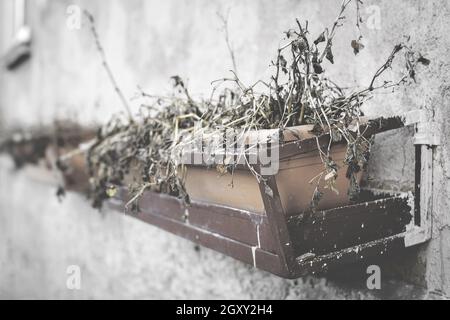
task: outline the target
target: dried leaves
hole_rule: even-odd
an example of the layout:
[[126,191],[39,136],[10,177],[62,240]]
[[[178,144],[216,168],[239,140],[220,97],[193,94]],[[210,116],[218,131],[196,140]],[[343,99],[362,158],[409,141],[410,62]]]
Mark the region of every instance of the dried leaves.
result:
[[362,44],[361,39],[357,39],[359,40],[352,40],[351,42],[351,46],[353,49],[355,55],[357,55],[363,48],[364,50],[364,45]]
[[[327,149],[322,150],[318,143],[319,153],[324,164],[324,171],[310,182],[317,184],[311,203],[312,207],[316,207],[323,195],[319,188],[320,181],[325,181],[325,186],[336,192],[337,165],[330,156],[332,142],[345,141],[348,147],[345,163],[348,167],[347,176],[352,184],[349,193],[352,197],[359,192],[357,176],[367,161],[371,143],[358,130],[354,131],[351,127],[358,122],[361,115],[361,106],[372,97],[375,90],[392,88],[405,83],[407,78],[415,79],[415,70],[418,63],[427,65],[431,62],[404,44],[396,45],[384,65],[377,70],[370,85],[360,90],[348,92],[326,77],[326,63],[337,64],[332,48],[337,29],[342,25],[345,19],[344,13],[349,4],[354,1],[357,7],[357,25],[359,30],[362,19],[360,15],[361,0],[343,0],[338,16],[330,29],[326,29],[311,42],[307,21],[304,25],[297,20],[297,27],[285,32],[287,44],[278,49],[277,58],[272,63],[274,71],[269,82],[259,81],[250,86],[244,85],[233,71],[233,77],[213,81],[214,88],[209,100],[194,101],[180,76],[172,77],[176,93],[169,97],[155,97],[142,93],[142,97],[149,100],[138,120],[130,121],[115,119],[108,123],[99,134],[97,143],[90,149],[89,158],[93,187],[94,204],[99,206],[104,199],[114,193],[109,187],[129,184],[133,188],[133,201],[146,189],[170,194],[188,200],[183,181],[183,166],[176,161],[176,149],[185,142],[179,136],[199,132],[193,129],[199,127],[201,133],[217,130],[238,129],[244,133],[251,130],[268,129],[277,129],[281,132],[289,127],[312,123],[316,136],[329,133],[332,138]],[[398,81],[386,81],[377,86],[377,80],[390,68],[397,54],[405,51],[407,75]],[[363,47],[361,36],[351,44],[356,55]],[[227,164],[216,167],[220,174],[233,171]],[[128,176],[137,177],[134,168],[138,168],[140,172],[139,178],[131,182]],[[232,87],[219,90],[225,83],[233,83]],[[270,187],[265,192],[271,194]]]
[[[93,204],[96,207],[100,207],[103,201],[110,197],[114,197],[117,191],[116,187],[127,185],[131,188],[132,199],[137,194],[141,194],[143,186],[154,191],[165,193],[179,197],[189,201],[180,172],[182,168],[173,158],[171,149],[174,142],[174,133],[177,129],[190,128],[194,125],[193,118],[200,116],[196,107],[184,99],[175,98],[169,100],[156,102],[156,105],[142,106],[140,121],[131,122],[116,116],[102,128],[98,134],[96,143],[90,150],[88,156],[88,162],[91,179]],[[176,89],[185,90],[183,82],[179,79],[175,78]],[[164,102],[162,106],[157,105]]]

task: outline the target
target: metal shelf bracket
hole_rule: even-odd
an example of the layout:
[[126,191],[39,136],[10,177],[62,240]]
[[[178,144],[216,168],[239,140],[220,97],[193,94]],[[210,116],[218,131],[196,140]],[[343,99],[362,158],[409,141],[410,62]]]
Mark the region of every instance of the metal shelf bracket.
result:
[[405,117],[405,125],[415,125],[415,130],[414,143],[416,150],[416,167],[414,207],[414,218],[407,228],[405,239],[405,246],[409,247],[424,243],[428,241],[432,238],[432,223],[433,201],[433,163],[435,148],[439,146],[441,141],[438,127],[431,114],[425,110],[419,110],[408,113]]

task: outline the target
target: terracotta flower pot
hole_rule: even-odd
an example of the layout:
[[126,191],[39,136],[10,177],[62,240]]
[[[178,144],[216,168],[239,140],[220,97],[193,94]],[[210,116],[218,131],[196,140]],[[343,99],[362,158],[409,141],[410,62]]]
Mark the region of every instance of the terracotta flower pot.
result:
[[[232,173],[217,172],[216,166],[199,166],[187,165],[186,178],[186,189],[192,200],[221,205],[263,214],[264,206],[257,180],[251,171],[243,165]],[[311,203],[317,184],[309,182],[321,173],[325,169],[317,149],[285,158],[280,158],[279,169],[275,176],[284,211],[288,215],[298,214],[311,208]],[[331,149],[331,156],[338,166],[336,185],[339,194],[325,187],[325,183],[323,178],[318,190],[324,194],[316,209],[327,209],[334,208],[348,204],[350,200],[348,194],[350,182],[346,177],[347,167],[344,163],[346,148],[346,144],[334,144]],[[315,144],[316,137],[311,133],[312,127],[308,125],[292,128],[284,132],[284,143],[290,143],[310,139]],[[262,130],[257,133],[261,136],[275,135],[279,130]]]

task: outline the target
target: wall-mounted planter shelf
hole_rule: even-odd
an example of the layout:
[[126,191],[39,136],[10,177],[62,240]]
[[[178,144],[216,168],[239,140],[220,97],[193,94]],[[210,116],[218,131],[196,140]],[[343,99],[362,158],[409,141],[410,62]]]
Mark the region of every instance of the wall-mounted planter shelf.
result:
[[[127,214],[204,246],[215,250],[254,266],[285,278],[297,278],[307,273],[322,272],[339,265],[381,255],[425,242],[431,238],[431,216],[432,168],[433,147],[439,143],[425,114],[421,112],[414,112],[405,117],[400,117],[370,121],[364,129],[367,135],[373,135],[384,131],[397,129],[409,125],[416,125],[416,161],[415,192],[408,194],[390,194],[374,196],[367,191],[361,198],[360,202],[338,208],[316,212],[288,215],[284,212],[275,176],[265,176],[265,183],[260,183],[260,191],[264,206],[264,214],[220,205],[194,201],[188,206],[178,199],[165,195],[148,192],[139,200],[137,212]],[[286,157],[317,148],[317,142],[315,138],[285,144],[280,147],[280,158]],[[127,190],[121,189],[114,199],[109,200],[109,207],[123,211],[128,198]],[[324,135],[319,139],[321,143],[328,144],[329,135]],[[274,194],[269,196],[265,191],[268,185]]]
[[[275,176],[267,176],[259,186],[263,212],[233,208],[228,206],[193,200],[189,206],[182,201],[168,195],[146,192],[139,201],[137,212],[127,212],[129,215],[264,270],[286,278],[296,278],[308,273],[322,272],[340,265],[382,255],[426,242],[431,238],[432,195],[433,181],[433,148],[439,144],[438,134],[434,133],[435,127],[424,112],[413,112],[404,117],[374,120],[365,125],[364,129],[367,136],[407,126],[415,125],[415,191],[405,194],[379,193],[375,195],[369,191],[362,192],[359,202],[344,206],[315,212],[285,212]],[[19,166],[29,162],[35,163],[41,158],[47,158],[49,150],[56,148],[58,154],[63,154],[95,136],[95,130],[67,129],[54,131],[4,142],[2,147],[12,155]],[[70,158],[75,171],[66,172],[64,176],[68,186],[73,182],[72,189],[79,191],[86,186],[87,178],[82,157]],[[317,149],[317,139],[310,139],[288,142],[280,146],[280,158],[286,158]],[[129,196],[127,190],[123,188],[108,202],[109,206],[123,212]],[[319,143],[327,145],[330,138],[326,135],[319,138]],[[269,195],[266,191],[268,186],[273,193]]]

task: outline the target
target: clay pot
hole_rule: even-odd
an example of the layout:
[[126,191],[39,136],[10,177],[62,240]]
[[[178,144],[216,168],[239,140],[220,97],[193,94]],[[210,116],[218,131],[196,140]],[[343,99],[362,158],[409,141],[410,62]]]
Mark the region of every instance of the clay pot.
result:
[[[250,170],[244,168],[236,169],[233,175],[230,173],[218,172],[215,165],[207,167],[187,165],[186,178],[186,189],[192,200],[226,206],[263,214],[265,210],[258,182]],[[311,180],[322,172],[324,167],[317,149],[306,153],[280,160],[279,169],[275,176],[284,211],[288,215],[299,214],[311,208],[311,203],[317,183],[309,184]],[[345,205],[350,202],[348,191],[351,182],[346,178],[347,167],[344,163],[346,152],[346,144],[336,144],[331,147],[331,156],[338,166],[336,186],[339,194],[325,187],[323,178],[318,190],[324,194],[317,209],[330,209]],[[284,141],[288,142],[313,138],[314,136],[311,132],[312,126],[302,126],[288,129],[284,134]],[[264,130],[257,133],[261,136],[267,136],[279,132],[275,130]]]

